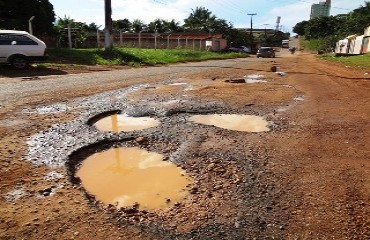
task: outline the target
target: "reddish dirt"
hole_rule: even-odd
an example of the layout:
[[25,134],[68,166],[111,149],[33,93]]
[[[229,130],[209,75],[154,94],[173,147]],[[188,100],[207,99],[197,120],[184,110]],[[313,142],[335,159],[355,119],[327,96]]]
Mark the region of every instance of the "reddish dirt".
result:
[[[271,202],[267,209],[277,208],[282,222],[278,233],[267,230],[273,225],[266,222],[252,232],[245,232],[245,238],[269,239],[273,237],[285,239],[368,239],[370,234],[370,79],[367,74],[368,70],[328,63],[317,59],[314,55],[299,52],[294,55],[285,55],[272,61],[264,60],[255,64],[250,64],[238,70],[232,69],[215,69],[187,76],[196,84],[201,84],[203,79],[216,79],[212,86],[203,86],[191,93],[195,97],[205,100],[221,100],[228,104],[242,107],[249,103],[262,109],[273,106],[287,106],[288,111],[276,111],[270,117],[284,124],[284,128],[278,131],[272,131],[268,134],[254,134],[247,137],[257,161],[263,162],[267,171],[257,176],[261,182],[272,184],[276,187],[265,190],[273,192]],[[50,197],[40,196],[49,188],[54,188],[42,176],[51,170],[44,166],[35,166],[22,159],[27,149],[26,138],[46,128],[52,124],[66,122],[74,118],[74,115],[52,114],[46,116],[20,115],[21,107],[27,103],[18,103],[14,109],[2,109],[0,131],[0,239],[162,239],[161,233],[143,229],[134,224],[121,224],[107,211],[103,211],[87,201],[79,187],[71,184],[66,177],[55,182],[63,187]],[[35,97],[33,103],[40,103],[44,98],[51,102],[58,102],[67,98],[83,96],[112,89],[113,85],[105,87],[91,88],[84,92],[71,90],[64,93]],[[263,74],[274,81],[257,85],[230,84],[218,80],[230,77],[239,77],[255,72]],[[221,204],[210,205],[209,208],[224,214],[225,218],[219,218],[219,222],[227,222],[237,216],[241,219],[249,214],[245,212],[241,213],[236,211],[232,201],[220,200]],[[188,219],[195,215],[202,219],[208,212],[189,207],[186,211],[176,214],[172,212],[170,217]],[[199,147],[200,151],[208,151],[210,147],[216,145],[232,149],[235,142],[225,139],[217,143],[210,137],[209,141],[203,142]],[[202,226],[202,222],[193,221],[177,227],[179,234],[189,232]],[[6,199],[10,192],[22,188],[27,193],[18,199]],[[179,94],[172,88],[163,87],[156,90],[158,95]],[[273,64],[288,74],[282,77],[268,71]],[[298,95],[305,99],[291,106],[291,99]],[[68,68],[58,70],[68,73]],[[207,196],[199,198],[207,202]],[[207,239],[206,235],[195,239]],[[141,97],[133,93],[132,98]],[[255,197],[263,199],[263,195]],[[115,86],[122,87],[122,83]],[[239,229],[236,222],[235,229]]]

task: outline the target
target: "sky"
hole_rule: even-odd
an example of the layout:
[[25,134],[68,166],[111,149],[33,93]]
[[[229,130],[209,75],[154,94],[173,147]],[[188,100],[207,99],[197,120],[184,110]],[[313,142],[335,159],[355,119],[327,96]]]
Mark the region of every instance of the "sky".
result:
[[[291,32],[296,23],[309,19],[311,4],[318,3],[323,0],[111,0],[112,4],[112,19],[117,20],[126,18],[130,20],[139,19],[145,23],[149,23],[157,18],[164,19],[170,21],[174,19],[181,24],[183,24],[183,20],[189,16],[193,9],[197,7],[204,7],[210,11],[217,17],[228,21],[238,28],[250,28],[251,14],[257,13],[253,17],[253,28],[275,28],[277,17],[281,17],[280,23],[282,32]],[[62,19],[66,16],[73,19],[78,22],[84,22],[88,24],[94,22],[103,29],[104,27],[104,0],[49,0],[54,7],[55,14]],[[332,0],[331,15],[344,14],[349,12],[365,4],[365,0]]]

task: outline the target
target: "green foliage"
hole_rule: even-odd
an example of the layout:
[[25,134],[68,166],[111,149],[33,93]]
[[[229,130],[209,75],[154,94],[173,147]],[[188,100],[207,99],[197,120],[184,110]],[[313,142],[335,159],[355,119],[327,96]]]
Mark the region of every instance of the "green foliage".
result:
[[28,1],[20,0],[0,0],[0,29],[14,29],[28,31],[28,21],[32,16],[36,16],[32,22],[33,30],[34,35],[40,35],[49,34],[53,32],[53,23],[55,20],[55,14],[53,9],[53,5],[47,0],[26,0]]
[[182,26],[180,26],[179,22],[177,22],[173,19],[170,21],[169,21],[162,19],[156,18],[158,19],[156,19],[148,24],[147,29],[148,32],[156,32],[160,33],[171,32],[183,32],[183,30]]
[[339,40],[347,36],[354,34],[362,35],[364,31],[365,27],[369,26],[370,22],[370,2],[365,2],[365,5],[358,8],[351,12],[346,15],[342,15],[323,17],[315,18],[308,21],[303,21],[298,23],[294,26],[293,31],[298,34],[305,37],[310,42],[305,42],[305,48],[316,51],[317,50],[327,49],[335,47],[335,43]]
[[250,41],[250,34],[247,33],[247,32],[236,29],[230,29],[230,30],[226,36],[226,38],[230,43],[231,46],[238,46],[247,45]]
[[184,26],[185,30],[190,31],[212,32],[226,34],[229,32],[232,27],[226,20],[217,18],[212,12],[207,9],[203,7],[196,7],[196,10],[192,9],[192,12],[188,18],[184,19]]
[[303,36],[304,34],[305,36],[305,30],[307,26],[309,23],[309,21],[304,21],[297,23],[293,28],[293,32],[298,34],[299,35]]
[[131,31],[132,29],[132,24],[129,20],[125,18],[126,19],[118,20],[114,20],[112,21],[113,31],[121,31],[119,30],[126,31]]
[[137,33],[138,33],[143,30],[143,29],[147,27],[144,23],[144,22],[138,19],[134,19],[136,20],[133,20],[132,25],[133,31]]
[[346,20],[348,29],[349,30],[354,34],[363,34],[363,31],[365,27],[369,26],[370,22],[370,2],[365,2],[365,5],[360,7],[361,8],[356,9],[348,15]]
[[321,56],[322,59],[334,62],[338,62],[346,65],[359,67],[363,67],[370,68],[370,54],[361,55],[353,56],[344,56],[338,57],[334,56],[331,54],[326,54]]
[[337,30],[340,29],[343,24],[344,23],[342,18],[338,18],[331,16],[326,16],[324,17],[320,17],[312,19],[306,24],[305,29],[305,33],[304,35],[306,39],[313,39],[324,38],[333,35],[335,35]]
[[218,53],[207,51],[198,51],[179,49],[157,49],[159,50],[149,49],[123,48],[113,48],[112,50],[92,49],[50,49],[49,54],[51,63],[56,63],[60,62],[72,64],[87,65],[93,65],[97,64],[106,65],[132,65],[163,64],[191,61],[198,61],[212,59],[222,59],[240,57],[245,55],[237,53]]
[[71,31],[72,35],[72,39],[75,47],[82,46],[85,41],[86,40],[91,27],[95,27],[94,26],[90,24],[89,27],[86,23],[76,22],[75,20],[66,16],[63,18],[59,18],[56,23],[55,26],[55,30],[57,33],[59,43],[61,47],[65,47],[68,46],[68,29],[67,31],[68,26],[72,29]]
[[365,2],[365,5],[358,8],[346,15],[328,16],[316,18],[312,19],[308,21],[303,21],[296,24],[293,29],[293,32],[303,36],[307,39],[314,39],[325,38],[331,36],[336,36],[336,39],[340,39],[346,36],[354,34],[363,34],[365,27],[369,26],[370,22],[370,2]]

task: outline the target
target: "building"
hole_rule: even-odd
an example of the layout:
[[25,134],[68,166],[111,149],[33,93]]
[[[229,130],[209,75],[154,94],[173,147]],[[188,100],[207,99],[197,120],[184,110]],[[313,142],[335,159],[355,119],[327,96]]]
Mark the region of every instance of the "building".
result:
[[321,2],[317,4],[312,4],[311,8],[310,19],[311,19],[324,16],[329,16],[330,14],[331,0],[327,0],[322,2]]

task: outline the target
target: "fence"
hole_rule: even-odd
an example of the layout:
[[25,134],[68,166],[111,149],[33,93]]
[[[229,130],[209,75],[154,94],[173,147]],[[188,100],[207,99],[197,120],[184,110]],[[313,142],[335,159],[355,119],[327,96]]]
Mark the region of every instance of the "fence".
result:
[[[113,45],[117,47],[138,48],[165,49],[183,49],[204,50],[221,51],[227,47],[227,40],[222,38],[221,34],[190,33],[154,34],[156,33],[116,33],[112,35]],[[78,43],[72,39],[72,46],[76,48],[89,48],[104,47],[104,34],[90,33],[83,43]],[[44,37],[43,40],[47,43],[48,47],[69,47],[65,44],[61,44],[61,38],[57,39],[50,37]],[[67,42],[65,38],[63,42]]]

